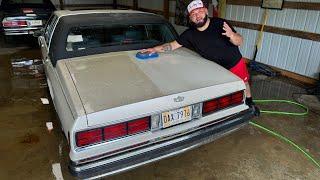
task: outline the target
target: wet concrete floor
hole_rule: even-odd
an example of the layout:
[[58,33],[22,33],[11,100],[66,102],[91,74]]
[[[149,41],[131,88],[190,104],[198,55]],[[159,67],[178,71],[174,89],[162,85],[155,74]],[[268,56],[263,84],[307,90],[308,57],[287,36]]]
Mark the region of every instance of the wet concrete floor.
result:
[[[68,158],[68,150],[67,143],[63,135],[54,109],[52,105],[43,105],[39,99],[43,97],[50,98],[43,76],[23,74],[17,74],[11,64],[12,60],[21,58],[32,59],[40,59],[40,52],[35,44],[31,48],[14,48],[9,51],[5,50],[0,53],[0,144],[0,179],[55,179],[52,170],[52,164],[60,163],[64,179],[74,179],[67,170]],[[107,179],[209,179],[314,179],[320,179],[320,170],[304,156],[288,144],[252,126],[248,126],[234,133],[219,139],[214,142],[172,158],[166,159],[120,174],[113,176]],[[319,163],[320,159],[320,115],[318,110],[313,110],[306,116],[299,117],[263,114],[253,120],[278,132],[305,148]],[[300,95],[295,93],[304,93],[303,85],[285,78],[269,78],[262,75],[253,75],[252,90],[256,99],[299,99]],[[261,109],[268,109],[288,111],[302,111],[296,107],[280,104],[272,104],[268,105],[260,105]],[[50,133],[46,127],[46,122],[53,122],[54,129]]]

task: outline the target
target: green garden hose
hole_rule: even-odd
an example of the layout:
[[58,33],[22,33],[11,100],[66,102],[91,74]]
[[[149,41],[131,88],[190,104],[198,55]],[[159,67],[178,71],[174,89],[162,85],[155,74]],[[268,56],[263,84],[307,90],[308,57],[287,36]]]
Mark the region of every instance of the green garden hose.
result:
[[286,115],[303,116],[308,114],[308,110],[309,111],[307,107],[301,104],[297,103],[293,101],[285,100],[254,100],[255,103],[263,104],[264,103],[270,103],[274,102],[279,103],[286,103],[295,105],[305,110],[305,111],[301,113],[293,112],[276,111],[264,110],[262,110],[259,112],[264,113],[273,114]]
[[[249,124],[254,126],[274,136],[287,143],[291,145],[296,149],[301,152],[304,156],[306,156],[308,160],[309,160],[313,163],[320,169],[320,163],[313,158],[312,155],[302,148],[296,144],[292,141],[278,133],[263,126],[254,122],[250,121]],[[272,102],[285,103],[292,104],[297,106],[305,110],[305,112],[300,113],[292,112],[274,111],[266,110],[262,110],[259,112],[264,113],[272,114],[285,115],[301,116],[309,114],[308,113],[308,109],[307,107],[303,105],[292,101],[286,100],[256,100],[253,102],[258,103],[268,103]]]

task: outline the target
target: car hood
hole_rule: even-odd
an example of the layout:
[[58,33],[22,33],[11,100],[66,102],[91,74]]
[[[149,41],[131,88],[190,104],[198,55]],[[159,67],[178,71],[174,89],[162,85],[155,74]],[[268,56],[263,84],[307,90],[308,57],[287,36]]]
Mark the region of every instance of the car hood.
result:
[[158,58],[147,60],[139,60],[135,57],[136,51],[132,51],[109,53],[69,59],[64,60],[68,69],[87,114],[116,107],[174,94],[230,82],[240,81],[241,80],[227,70],[213,62],[204,59],[194,53],[184,48],[179,49],[170,53],[161,53]]

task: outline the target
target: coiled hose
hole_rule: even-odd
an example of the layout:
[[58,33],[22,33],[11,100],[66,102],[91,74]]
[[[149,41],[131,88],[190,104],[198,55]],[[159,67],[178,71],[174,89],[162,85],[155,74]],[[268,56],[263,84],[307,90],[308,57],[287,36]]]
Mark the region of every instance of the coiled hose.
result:
[[[272,130],[265,127],[260,124],[250,121],[249,124],[262,130],[278,138],[283,141],[292,146],[299,151],[309,160],[314,164],[320,169],[320,163],[309,153],[301,147],[286,137]],[[300,113],[298,112],[289,112],[279,111],[263,110],[259,111],[262,113],[271,114],[285,115],[298,116],[302,116],[307,115],[309,111],[307,107],[303,105],[292,101],[286,100],[254,100],[254,102],[258,104],[269,103],[283,103],[292,104],[300,108],[305,110],[305,111]]]

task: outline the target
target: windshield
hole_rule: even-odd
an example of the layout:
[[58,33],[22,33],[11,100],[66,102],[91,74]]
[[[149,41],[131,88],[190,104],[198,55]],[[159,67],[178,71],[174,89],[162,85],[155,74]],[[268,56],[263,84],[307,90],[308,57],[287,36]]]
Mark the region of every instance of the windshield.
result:
[[165,24],[133,24],[129,25],[118,24],[114,25],[103,25],[91,26],[75,27],[71,29],[68,35],[66,43],[66,51],[78,51],[86,49],[91,49],[110,46],[124,46],[132,44],[141,45],[152,45],[161,44],[173,41],[175,37],[174,36],[169,27]]

